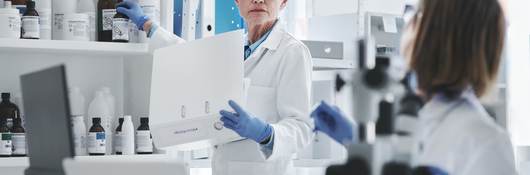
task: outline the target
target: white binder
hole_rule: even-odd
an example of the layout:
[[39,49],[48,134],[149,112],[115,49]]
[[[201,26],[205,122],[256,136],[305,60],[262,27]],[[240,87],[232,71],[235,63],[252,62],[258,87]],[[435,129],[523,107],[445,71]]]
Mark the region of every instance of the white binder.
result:
[[223,126],[219,119],[220,117],[219,111],[223,109],[229,109],[228,100],[234,100],[239,103],[244,103],[244,86],[243,45],[244,41],[243,31],[240,30],[182,44],[159,49],[154,54],[150,101],[150,127],[154,143],[157,148],[173,147],[179,150],[191,150],[205,148],[241,139],[236,133]]

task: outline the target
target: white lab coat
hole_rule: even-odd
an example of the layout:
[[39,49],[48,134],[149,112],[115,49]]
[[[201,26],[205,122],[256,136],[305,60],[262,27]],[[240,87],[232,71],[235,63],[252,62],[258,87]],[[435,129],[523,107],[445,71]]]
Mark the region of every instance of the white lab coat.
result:
[[448,172],[449,175],[512,175],[516,174],[514,155],[513,148],[509,136],[505,130],[498,126],[490,116],[486,112],[472,90],[466,90],[460,99],[449,101],[441,95],[437,95],[425,105],[420,112],[420,127],[416,140],[415,154],[413,157],[413,161],[416,166],[426,165],[440,168]]
[[[309,118],[310,106],[311,80],[312,65],[311,56],[304,44],[285,31],[283,24],[278,23],[273,29],[268,37],[245,62],[245,77],[251,79],[251,85],[248,91],[246,110],[272,125],[274,132],[274,148],[269,157],[262,152],[260,145],[251,140],[245,140],[217,146],[214,152],[212,164],[213,175],[280,175],[295,174],[292,159],[295,153],[311,142],[313,135],[313,121]],[[151,39],[151,44],[154,48],[170,44],[182,43],[184,41],[162,29],[155,32]]]

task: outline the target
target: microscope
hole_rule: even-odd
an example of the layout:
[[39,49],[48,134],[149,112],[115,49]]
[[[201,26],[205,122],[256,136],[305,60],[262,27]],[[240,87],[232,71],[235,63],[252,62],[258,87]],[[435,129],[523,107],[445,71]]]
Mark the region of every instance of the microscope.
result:
[[358,52],[359,56],[358,69],[354,70],[352,77],[349,81],[337,76],[336,85],[339,92],[348,82],[351,86],[353,102],[353,113],[351,114],[358,125],[358,130],[353,132],[358,142],[345,145],[348,151],[348,160],[346,164],[330,166],[326,171],[326,175],[344,175],[348,174],[361,175],[397,175],[430,174],[423,168],[412,169],[410,165],[411,157],[414,146],[413,137],[417,120],[417,113],[423,104],[422,99],[415,95],[414,91],[408,84],[410,75],[406,75],[406,68],[402,58],[396,58],[383,54],[375,54],[376,48],[369,39],[358,40]]

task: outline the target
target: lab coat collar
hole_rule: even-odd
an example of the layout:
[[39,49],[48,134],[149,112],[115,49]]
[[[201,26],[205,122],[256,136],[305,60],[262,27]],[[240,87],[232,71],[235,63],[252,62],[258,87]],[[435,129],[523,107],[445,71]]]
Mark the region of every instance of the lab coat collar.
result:
[[437,93],[419,112],[419,116],[421,120],[431,121],[432,120],[439,120],[444,117],[444,114],[447,114],[449,110],[452,110],[455,106],[456,103],[460,103],[461,100],[464,100],[476,107],[480,106],[480,102],[476,96],[474,90],[470,87],[463,91],[461,95],[455,99],[450,99],[446,97],[441,93]]
[[274,50],[278,49],[279,46],[283,37],[283,35],[285,32],[284,22],[280,19],[279,18],[268,37],[261,45],[261,47],[266,48],[270,50]]

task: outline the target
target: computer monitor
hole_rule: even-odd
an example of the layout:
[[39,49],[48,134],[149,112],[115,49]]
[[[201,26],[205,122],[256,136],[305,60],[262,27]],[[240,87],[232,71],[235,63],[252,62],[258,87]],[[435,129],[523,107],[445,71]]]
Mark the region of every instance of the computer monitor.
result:
[[28,151],[30,166],[25,172],[26,175],[64,175],[63,164],[63,159],[68,158],[72,158],[74,154],[71,132],[71,122],[68,96],[67,93],[67,85],[64,65],[60,65],[43,70],[23,75],[20,77],[21,83],[23,100],[26,114],[25,122],[28,146]]

